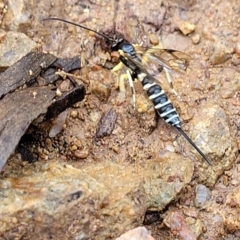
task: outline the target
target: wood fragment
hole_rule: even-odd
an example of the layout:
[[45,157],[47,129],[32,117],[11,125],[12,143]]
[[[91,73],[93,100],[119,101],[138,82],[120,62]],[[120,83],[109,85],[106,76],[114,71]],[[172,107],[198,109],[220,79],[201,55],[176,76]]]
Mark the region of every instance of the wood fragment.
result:
[[103,114],[99,122],[98,123],[95,136],[97,138],[101,138],[105,136],[107,136],[111,134],[115,126],[115,123],[117,119],[117,114],[115,110],[113,109],[109,109],[108,111]]
[[69,72],[81,68],[81,64],[79,56],[76,56],[72,58],[62,59],[58,59],[43,73],[41,77],[43,77],[44,78],[46,82],[44,83],[47,84],[52,83],[58,80],[60,77],[57,73],[56,75],[57,70],[62,69],[60,70],[64,70],[64,72]]
[[55,117],[62,112],[76,103],[84,99],[85,93],[85,89],[83,85],[80,85],[65,93],[60,97],[56,99],[56,100],[49,108],[45,118],[47,120]]
[[0,102],[0,166],[0,171],[7,160],[14,151],[18,143],[25,132],[33,120],[37,118],[41,114],[47,111],[48,106],[52,105],[52,101],[55,96],[55,92],[49,87],[43,87],[39,88],[38,87],[34,88],[27,88],[13,93],[5,96]]
[[30,52],[16,63],[12,66],[7,69],[7,70],[0,74],[0,99],[6,94],[13,91],[22,85],[31,83],[41,72],[42,71],[47,68],[57,60],[55,56],[48,54],[34,52]]
[[[81,85],[64,94],[59,98],[53,101],[56,95],[56,91],[51,88],[53,87],[45,86],[32,87],[16,90],[25,84],[28,86],[35,82],[37,78],[41,78],[43,83],[42,85],[46,85],[61,78],[58,74],[55,74],[59,65],[66,71],[70,71],[81,67],[79,56],[68,59],[58,59],[54,56],[49,54],[33,52],[30,52],[16,63],[4,72],[0,74],[0,154],[0,171],[10,156],[16,148],[21,138],[24,134],[33,120],[37,118],[42,114],[46,115],[47,119],[58,116],[57,115],[75,103],[82,100],[85,95],[85,88]],[[30,153],[26,154],[26,149],[22,149],[22,151],[29,159]]]

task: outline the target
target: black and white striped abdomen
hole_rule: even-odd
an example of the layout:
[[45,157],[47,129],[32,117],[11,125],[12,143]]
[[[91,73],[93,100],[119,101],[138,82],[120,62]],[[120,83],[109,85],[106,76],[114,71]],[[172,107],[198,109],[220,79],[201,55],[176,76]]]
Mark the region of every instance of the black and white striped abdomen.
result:
[[161,86],[149,79],[148,75],[144,73],[140,73],[137,77],[141,82],[144,90],[146,91],[149,98],[153,103],[158,114],[168,123],[178,128],[181,128],[181,124],[179,116],[176,111],[171,102],[168,98]]

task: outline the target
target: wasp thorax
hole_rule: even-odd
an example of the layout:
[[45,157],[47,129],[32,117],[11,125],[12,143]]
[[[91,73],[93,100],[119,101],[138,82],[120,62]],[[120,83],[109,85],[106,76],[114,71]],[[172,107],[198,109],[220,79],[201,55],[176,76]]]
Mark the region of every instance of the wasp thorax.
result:
[[134,56],[136,53],[134,48],[132,44],[128,43],[124,43],[121,47],[122,51],[127,54]]

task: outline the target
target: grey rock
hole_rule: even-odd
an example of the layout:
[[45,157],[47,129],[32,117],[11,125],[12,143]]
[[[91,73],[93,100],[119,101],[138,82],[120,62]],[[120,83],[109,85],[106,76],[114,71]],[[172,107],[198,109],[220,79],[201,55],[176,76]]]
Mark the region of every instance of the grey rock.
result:
[[148,165],[148,171],[146,171],[144,175],[145,179],[144,187],[147,194],[147,206],[148,210],[154,211],[158,210],[159,211],[165,208],[168,203],[174,200],[177,200],[182,190],[191,180],[193,173],[194,167],[194,163],[188,158],[183,158],[182,156],[172,153],[168,153],[165,155],[166,161],[158,160],[160,161],[151,161]]
[[199,148],[203,150],[206,155],[209,156],[213,163],[213,167],[209,167],[207,168],[203,166],[197,169],[199,180],[198,182],[202,182],[207,186],[213,186],[220,175],[226,170],[228,170],[236,159],[238,152],[236,143],[235,139],[231,136],[230,129],[227,116],[223,108],[210,102],[201,105],[199,110],[194,117],[192,123],[193,127],[191,129],[192,134],[191,135],[193,140]]
[[211,196],[211,193],[209,189],[205,186],[201,184],[198,184],[196,187],[196,194],[195,201],[195,205],[199,207],[204,206],[205,203],[209,200],[210,200]]
[[137,171],[134,166],[119,164],[108,162],[103,162],[88,164],[80,169],[73,168],[69,165],[63,165],[58,162],[53,161],[36,169],[27,169],[20,173],[18,178],[7,178],[0,181],[0,189],[1,193],[0,198],[1,203],[0,208],[0,234],[5,237],[10,239],[17,238],[25,234],[31,239],[36,238],[42,239],[52,236],[56,239],[71,239],[83,236],[88,239],[106,239],[110,236],[118,236],[123,233],[142,224],[145,213],[147,209],[153,210],[162,209],[172,200],[179,197],[182,189],[191,181],[193,170],[193,162],[189,159],[184,159],[179,155],[170,153],[162,158],[154,161],[146,162],[145,166]]
[[[96,164],[87,169],[82,170],[76,169],[68,165],[62,165],[53,162],[46,164],[34,174],[27,172],[30,175],[15,179],[11,178],[5,179],[0,182],[1,193],[0,198],[1,203],[0,208],[0,235],[10,239],[17,239],[24,235],[31,239],[47,239],[50,235],[55,239],[79,239],[79,236],[83,236],[87,239],[105,239],[110,235],[117,236],[127,228],[134,227],[141,224],[143,216],[145,212],[145,198],[142,185],[132,168],[125,169],[119,165],[115,164]],[[132,181],[128,181],[130,176],[133,177]]]
[[225,62],[232,57],[233,52],[234,50],[233,46],[231,46],[228,42],[224,41],[217,41],[214,45],[213,53],[211,57],[210,56],[210,61],[213,65],[218,64],[224,63]]
[[8,32],[7,32],[4,38],[0,44],[0,57],[1,55],[0,62],[0,69],[4,70],[5,69],[12,65],[19,60],[28,53],[36,49],[37,45],[37,44],[24,34],[22,33],[10,31]]

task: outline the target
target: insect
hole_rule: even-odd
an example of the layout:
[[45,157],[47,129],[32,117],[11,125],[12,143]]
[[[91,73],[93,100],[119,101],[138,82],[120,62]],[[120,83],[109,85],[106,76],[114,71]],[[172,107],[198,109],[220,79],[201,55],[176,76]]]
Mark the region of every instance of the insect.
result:
[[[131,70],[131,74],[128,74],[129,78],[135,79],[136,78],[141,81],[143,88],[146,92],[149,98],[152,102],[159,116],[164,119],[165,122],[171,125],[177,129],[185,138],[198,152],[209,165],[212,165],[211,161],[205,155],[182,129],[181,124],[180,118],[176,110],[171,102],[158,82],[146,69],[144,65],[150,65],[151,63],[155,63],[159,65],[163,69],[167,70],[167,72],[171,72],[176,69],[185,70],[189,57],[185,54],[176,50],[170,49],[151,48],[145,49],[146,54],[142,55],[138,54],[143,46],[135,47],[129,42],[121,35],[117,37],[117,34],[113,34],[111,37],[102,33],[96,31],[75,23],[59,18],[54,18],[50,17],[52,18],[43,19],[43,21],[54,20],[65,22],[95,33],[100,36],[106,40],[106,44],[110,45],[112,50],[117,50],[120,54],[120,59],[123,64]],[[165,59],[164,55],[168,55],[171,59],[165,60]]]

